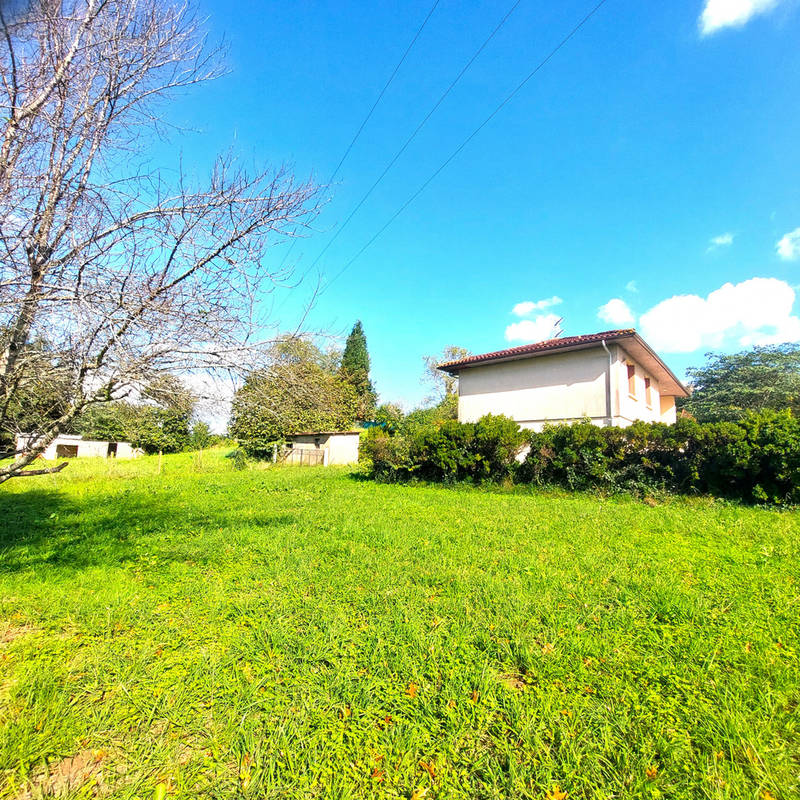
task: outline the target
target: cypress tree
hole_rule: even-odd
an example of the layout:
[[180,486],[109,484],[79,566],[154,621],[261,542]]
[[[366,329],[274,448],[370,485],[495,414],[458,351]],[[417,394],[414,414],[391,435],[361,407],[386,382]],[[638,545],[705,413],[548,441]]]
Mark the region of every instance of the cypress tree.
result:
[[340,372],[342,377],[354,387],[359,399],[359,407],[358,411],[360,419],[368,419],[374,410],[376,398],[376,394],[369,377],[370,363],[366,339],[360,319],[355,324],[347,339],[341,362]]

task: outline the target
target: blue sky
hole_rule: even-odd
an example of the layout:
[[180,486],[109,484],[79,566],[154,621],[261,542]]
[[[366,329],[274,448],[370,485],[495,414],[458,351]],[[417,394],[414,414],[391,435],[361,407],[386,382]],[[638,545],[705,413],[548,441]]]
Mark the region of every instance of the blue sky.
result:
[[[734,350],[753,343],[800,339],[795,290],[800,272],[800,6],[796,0],[689,0],[667,3],[610,0],[467,146],[392,225],[317,300],[305,326],[344,335],[359,317],[367,334],[375,382],[382,398],[411,407],[423,399],[422,357],[453,343],[480,353],[547,337],[557,316],[566,335],[635,325],[680,375],[709,349]],[[197,129],[170,142],[195,172],[207,171],[215,153],[231,146],[248,162],[290,162],[298,176],[326,180],[432,5],[432,0],[368,3],[343,0],[284,4],[201,0],[212,37],[224,35],[228,41],[230,74],[170,106],[171,121]],[[335,275],[422,183],[595,4],[592,0],[524,0],[317,265],[327,279]],[[514,2],[441,0],[337,176],[314,233],[294,246],[288,258],[303,275],[382,169]],[[295,326],[312,286],[312,279],[276,302],[284,328]],[[276,265],[285,257],[286,244],[273,250]]]

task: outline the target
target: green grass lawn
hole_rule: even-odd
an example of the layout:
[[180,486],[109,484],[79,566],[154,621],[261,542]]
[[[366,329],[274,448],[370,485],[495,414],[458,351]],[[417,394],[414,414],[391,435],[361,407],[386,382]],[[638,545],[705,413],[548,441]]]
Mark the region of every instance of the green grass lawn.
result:
[[593,495],[374,484],[336,468],[235,469],[221,451],[166,457],[159,475],[156,458],[130,462],[75,462],[58,475],[9,482],[0,489],[0,798],[34,798],[60,792],[62,797],[477,798],[800,798],[800,538],[797,512],[775,512],[704,500],[675,499],[659,504]]

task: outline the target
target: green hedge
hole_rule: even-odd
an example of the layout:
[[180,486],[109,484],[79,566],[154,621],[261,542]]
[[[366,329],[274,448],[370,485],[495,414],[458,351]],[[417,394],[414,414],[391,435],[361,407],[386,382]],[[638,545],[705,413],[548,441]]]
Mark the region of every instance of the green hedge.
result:
[[460,423],[452,419],[440,424],[420,425],[403,434],[391,435],[378,428],[371,429],[362,439],[362,452],[371,463],[373,475],[383,480],[405,480],[413,477],[433,481],[493,480],[497,481],[510,477],[517,466],[516,456],[528,442],[528,436],[510,417],[487,415],[475,423]]
[[[489,415],[474,423],[449,422],[423,426],[404,435],[392,435],[375,428],[364,438],[362,449],[375,477],[384,480],[420,479],[434,481],[500,481],[510,479],[522,484],[555,485],[577,490],[594,489],[642,492],[661,491],[686,494],[708,494],[753,503],[800,504],[800,423],[789,411],[748,413],[739,421],[700,424],[690,419],[679,419],[674,425],[638,422],[627,428],[600,428],[586,421],[571,425],[548,425],[540,434],[522,430],[509,418]],[[516,457],[527,443],[531,449],[519,465]]]

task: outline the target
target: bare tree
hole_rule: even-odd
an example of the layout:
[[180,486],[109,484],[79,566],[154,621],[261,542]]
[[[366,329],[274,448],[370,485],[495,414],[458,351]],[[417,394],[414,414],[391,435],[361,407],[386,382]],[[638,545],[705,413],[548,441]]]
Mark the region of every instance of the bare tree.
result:
[[89,405],[121,398],[162,371],[243,369],[265,322],[256,315],[257,301],[263,293],[288,280],[289,274],[269,269],[263,255],[276,238],[308,225],[317,208],[317,189],[309,182],[297,182],[286,168],[248,173],[230,156],[220,156],[203,185],[186,177],[180,165],[168,172],[145,169],[149,145],[167,129],[162,120],[165,99],[221,74],[222,52],[208,44],[191,6],[166,0],[42,0],[13,21],[0,15],[0,77],[0,431],[17,433],[13,408],[42,381],[59,386],[59,405],[42,414],[29,443],[0,472],[0,482],[27,473],[25,468]]
[[423,356],[424,368],[422,381],[430,386],[433,394],[427,398],[428,402],[441,402],[447,398],[456,395],[458,386],[457,378],[439,369],[437,365],[465,358],[472,354],[465,348],[454,345],[447,345],[440,354]]

